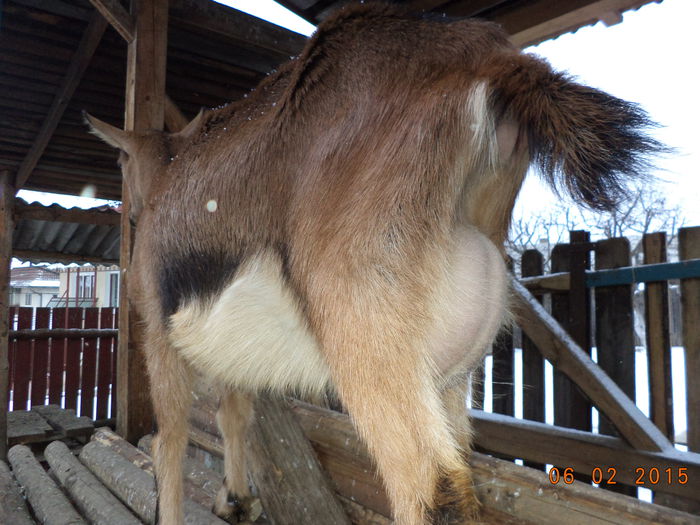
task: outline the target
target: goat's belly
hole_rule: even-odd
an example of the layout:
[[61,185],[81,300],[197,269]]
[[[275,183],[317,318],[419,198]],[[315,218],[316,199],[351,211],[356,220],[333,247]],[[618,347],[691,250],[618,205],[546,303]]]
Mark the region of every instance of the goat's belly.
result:
[[473,227],[461,227],[454,234],[452,248],[443,266],[443,271],[434,290],[432,305],[433,324],[429,333],[429,348],[433,361],[441,374],[446,377],[476,366],[503,323],[506,314],[507,272],[502,256],[493,243]]
[[309,330],[293,294],[282,277],[280,259],[272,255],[261,255],[244,263],[233,280],[214,300],[207,303],[195,300],[179,309],[170,319],[170,338],[173,345],[196,371],[229,387],[253,390],[268,389],[276,391],[294,390],[309,394],[321,394],[329,381],[329,372],[315,339]]

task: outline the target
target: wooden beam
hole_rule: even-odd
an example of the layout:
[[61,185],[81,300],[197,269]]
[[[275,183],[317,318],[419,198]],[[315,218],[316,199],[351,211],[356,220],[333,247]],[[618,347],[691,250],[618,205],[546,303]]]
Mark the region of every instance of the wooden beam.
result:
[[[125,40],[129,44],[133,43],[135,36],[136,28],[133,16],[127,12],[117,0],[89,0],[93,5],[116,30]],[[165,98],[164,119],[165,125],[169,131],[176,132],[184,128],[189,123],[187,119],[172,99],[166,93]]]
[[110,210],[81,209],[77,208],[66,209],[57,205],[49,206],[45,206],[38,204],[27,204],[23,199],[15,198],[15,211],[14,216],[16,222],[22,220],[36,220],[54,222],[62,222],[99,225],[110,225],[115,226],[120,224],[120,213]]
[[170,15],[173,22],[186,27],[213,32],[228,38],[234,39],[250,49],[261,49],[285,57],[300,54],[308,38],[304,36],[243,12],[215,2],[198,0],[170,0]]
[[273,399],[264,395],[256,399],[254,422],[249,432],[248,453],[249,474],[269,518],[278,525],[295,525],[301,523],[321,523],[329,525],[350,525],[350,521],[336,498],[332,487],[326,478],[304,433],[283,399]]
[[9,294],[10,272],[12,254],[13,220],[13,211],[15,190],[12,184],[11,176],[9,170],[1,170],[0,175],[0,461],[5,460],[7,453],[7,419],[9,380],[8,373],[9,369],[8,358],[9,328]]
[[[635,450],[619,438],[535,422],[472,409],[471,414],[475,435],[475,446],[486,451],[537,462],[573,468],[577,472],[591,476],[595,468],[600,468],[605,480],[634,485],[639,478],[643,484],[638,486],[699,500],[700,494],[690,479],[700,479],[700,455],[671,449],[664,453]],[[657,468],[663,475],[655,485],[648,479],[651,468]],[[678,474],[687,472],[689,483],[679,483]],[[671,483],[669,483],[666,469],[671,469]]]
[[[131,131],[162,130],[164,124],[168,10],[168,0],[132,0],[131,11],[135,19],[135,33],[133,41],[128,45],[125,114],[125,129]],[[117,377],[117,431],[129,442],[136,443],[140,437],[153,431],[153,411],[147,386],[149,384],[142,347],[140,323],[136,313],[129,305],[129,269],[131,262],[135,231],[129,219],[130,199],[127,185],[123,183],[120,252],[120,303],[119,316],[120,336],[118,342]]]
[[90,0],[90,2],[128,43],[132,42],[134,38],[135,28],[134,19],[119,2],[118,0]]
[[29,151],[18,168],[15,183],[16,191],[23,187],[37,165],[57,127],[98,46],[107,27],[106,20],[96,11],[90,19],[60,87],[55,96],[53,102],[37,136]]
[[10,339],[21,339],[23,340],[30,339],[34,340],[39,339],[56,338],[65,339],[76,339],[92,337],[118,337],[118,329],[91,329],[71,328],[65,329],[55,328],[47,329],[34,329],[10,330],[9,335]]
[[529,338],[533,340],[542,353],[556,368],[568,376],[615,425],[622,436],[636,448],[654,451],[668,451],[674,447],[652,422],[646,418],[629,398],[591,359],[571,338],[517,279],[511,277],[511,286],[513,293],[514,310],[520,325]]
[[574,31],[582,26],[594,24],[601,20],[610,22],[618,17],[623,12],[649,3],[653,0],[570,0],[555,2],[547,0],[535,0],[528,3],[519,9],[512,10],[502,16],[498,16],[493,19],[502,25],[511,35],[511,41],[521,47],[527,47],[555,37],[567,32]]
[[536,294],[567,291],[570,287],[570,276],[569,272],[559,272],[540,276],[524,277],[519,280],[531,293]]
[[[470,458],[476,492],[483,505],[481,521],[487,523],[520,523],[551,525],[566,523],[572,525],[609,525],[613,523],[657,524],[700,524],[699,517],[667,508],[653,505],[629,497],[617,495],[580,482],[552,484],[545,473],[473,452]],[[317,453],[322,464],[334,482],[339,493],[363,505],[388,515],[388,504],[384,490],[364,446],[359,440],[347,415],[299,402],[293,402],[293,408],[304,431]],[[536,442],[530,442],[534,446],[541,446]],[[546,444],[541,447],[546,454]]]

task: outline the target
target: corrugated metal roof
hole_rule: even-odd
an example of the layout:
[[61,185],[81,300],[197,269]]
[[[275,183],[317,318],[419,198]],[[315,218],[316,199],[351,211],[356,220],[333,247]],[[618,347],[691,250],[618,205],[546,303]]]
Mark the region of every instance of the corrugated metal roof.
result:
[[10,286],[15,288],[20,287],[57,287],[59,282],[59,272],[45,268],[35,267],[21,267],[11,269]]
[[[194,117],[202,107],[214,107],[241,98],[271,70],[303,47],[304,37],[223,5],[205,0],[169,0],[167,88],[170,97],[187,117]],[[0,169],[6,168],[14,172],[28,155],[60,89],[95,9],[88,0],[0,0]],[[122,36],[108,26],[75,92],[24,188],[77,195],[88,185],[94,185],[98,198],[121,199],[121,174],[116,162],[117,151],[89,133],[82,116],[83,110],[119,127],[123,121],[127,47]]]
[[[106,206],[84,210],[77,208],[64,208],[58,205],[46,206],[37,203],[29,204],[18,198],[16,202],[16,216],[13,237],[13,256],[33,263],[46,262],[58,262],[66,264],[73,262],[92,262],[115,263],[119,258],[119,242],[120,238],[119,213]],[[89,220],[104,215],[103,220],[98,220],[103,224],[88,224]],[[86,219],[81,222],[72,222],[79,221],[84,213]]]

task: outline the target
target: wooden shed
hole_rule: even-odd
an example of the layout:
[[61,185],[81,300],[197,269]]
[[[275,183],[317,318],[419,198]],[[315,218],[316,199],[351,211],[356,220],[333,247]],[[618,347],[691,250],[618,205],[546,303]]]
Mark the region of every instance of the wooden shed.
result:
[[[115,426],[118,437],[102,429],[91,438],[146,472],[153,421],[136,321],[123,292],[117,318],[84,312],[81,325],[40,325],[38,320],[8,308],[10,258],[38,261],[114,263],[118,244],[122,291],[126,285],[134,228],[128,219],[129,203],[113,150],[85,130],[82,110],[129,130],[180,129],[203,107],[214,107],[242,97],[270,71],[301,51],[307,38],[209,0],[131,0],[130,10],[120,0],[3,0],[0,10],[0,321],[0,457],[7,457],[7,406],[13,370],[8,377],[8,355],[23,366],[27,377],[48,377],[40,341],[60,341],[62,355],[80,367],[91,366],[89,375],[110,385],[112,408],[81,407],[74,395],[64,406]],[[590,413],[591,403],[607,417],[599,434],[563,416],[555,426],[544,424],[543,399],[534,400],[520,420],[507,407],[490,413],[474,410],[477,452],[472,459],[486,523],[700,523],[700,383],[688,380],[688,452],[676,449],[663,407],[668,395],[668,322],[664,292],[668,279],[680,279],[686,374],[692,379],[700,373],[700,228],[685,228],[681,234],[681,263],[666,266],[663,237],[648,238],[648,274],[631,271],[619,242],[591,244],[584,234],[573,234],[553,275],[543,276],[534,253],[524,259],[522,280],[512,279],[517,313],[533,383],[542,386],[544,357],[555,366],[562,389],[573,401],[566,407]],[[260,415],[250,439],[251,480],[265,509],[259,523],[389,523],[391,514],[381,485],[345,414],[300,402],[260,398],[257,409]],[[617,305],[635,282],[649,282],[647,299],[655,409],[652,422],[631,402],[624,377],[590,359],[587,328],[572,320],[571,312],[590,312],[589,297],[595,293],[598,305]],[[624,11],[639,8],[650,0],[413,0],[410,7],[458,17],[481,17],[501,23],[516,44],[525,47],[599,21],[618,23]],[[192,416],[190,458],[216,472],[223,448],[214,420],[216,400],[207,391],[199,392]],[[20,188],[121,200],[121,212],[28,205],[14,196]],[[278,2],[315,24],[345,2],[339,0],[282,0]],[[222,483],[219,475],[193,467],[189,471],[190,497],[210,505],[212,483]],[[513,342],[504,337],[494,347],[493,360],[512,378]],[[49,383],[38,396],[13,390],[14,407],[23,399],[27,409],[55,400]],[[0,467],[0,510],[11,501],[18,507],[13,476]],[[595,319],[612,334],[628,333],[629,318],[614,315]],[[55,473],[67,456],[58,445],[45,452]],[[654,504],[638,501],[634,496],[640,481],[654,491]],[[143,523],[153,519],[149,499],[140,507],[128,507]],[[89,358],[88,347],[114,348],[114,357]],[[108,400],[98,384],[76,381],[74,389],[96,389],[96,400]],[[67,427],[62,434],[49,421],[45,438],[69,438]],[[83,462],[112,492],[115,486],[101,477],[99,465]],[[587,258],[592,249],[600,253],[595,271],[588,269]],[[625,487],[603,487],[614,473]],[[553,308],[546,310],[537,299],[551,294]],[[16,462],[31,464],[25,450],[15,453]],[[619,347],[625,340],[605,335],[610,347]],[[41,518],[30,496],[31,520]],[[65,480],[58,475],[63,490],[76,497]],[[309,473],[299,475],[299,461],[309,465]],[[23,348],[35,356],[22,362]],[[96,517],[77,505],[88,521]],[[143,452],[128,447],[140,441]],[[512,403],[506,390],[499,399]],[[527,467],[514,464],[513,459],[525,460]]]

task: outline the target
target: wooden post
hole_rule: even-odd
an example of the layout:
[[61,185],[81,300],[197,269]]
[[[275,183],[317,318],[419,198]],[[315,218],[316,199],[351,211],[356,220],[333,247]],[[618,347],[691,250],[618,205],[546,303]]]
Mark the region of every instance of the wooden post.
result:
[[514,415],[514,357],[512,328],[506,325],[499,333],[492,347],[493,364],[492,371],[492,402],[493,412],[508,415]]
[[[671,356],[668,297],[668,281],[646,283],[645,290],[645,312],[647,351],[649,374],[651,419],[663,433],[673,441],[674,437],[672,389],[671,380]],[[644,264],[650,264],[666,262],[666,234],[661,232],[643,235]]]
[[[523,332],[522,336],[523,390],[523,418],[540,422],[545,422],[545,366],[543,357],[531,339]],[[543,274],[543,256],[538,250],[528,250],[523,253],[521,264],[522,277],[538,276]],[[539,470],[544,470],[544,465],[525,461],[526,465]],[[544,297],[540,294],[535,296],[541,303]]]
[[9,378],[8,348],[9,344],[9,291],[13,228],[13,208],[15,192],[9,170],[0,171],[0,460],[5,460],[7,453],[7,421]]
[[[135,21],[135,33],[133,41],[128,44],[126,94],[125,129],[139,131],[151,129],[163,129],[164,121],[168,7],[168,0],[132,0],[131,13]],[[144,359],[139,343],[138,320],[128,301],[128,271],[131,259],[135,231],[129,219],[130,201],[127,186],[122,184],[121,244],[120,249],[120,305],[119,318],[120,334],[118,342],[117,383],[117,431],[128,440],[135,443],[139,438],[153,429],[153,413],[148,390],[148,381]]]
[[[570,335],[580,348],[589,353],[589,304],[585,287],[585,270],[589,267],[588,244],[588,232],[571,232],[571,244],[556,246],[552,254],[552,273],[571,271],[570,292],[552,294],[552,315]],[[554,424],[589,431],[591,427],[591,406],[587,399],[570,379],[555,368],[554,375]],[[580,243],[585,243],[585,246],[576,247]]]
[[[631,400],[635,400],[635,358],[632,292],[630,284],[617,286],[595,288],[596,339],[598,354],[598,364]],[[627,238],[615,238],[599,241],[596,245],[596,270],[602,270],[630,266],[630,246]],[[600,433],[617,436],[618,432],[608,418],[600,414]]]
[[[590,238],[587,231],[570,231],[570,244],[562,246],[560,251],[555,250],[552,255],[552,272],[570,271],[570,288],[568,294],[552,294],[552,314],[569,333],[571,337],[586,353],[590,355],[590,310],[589,291],[586,286],[585,273],[590,267]],[[555,367],[554,374],[554,424],[587,431],[592,429],[591,403],[575,383]],[[590,477],[576,473],[575,478],[582,481],[590,482]]]
[[[502,327],[502,328],[492,346],[492,402],[493,412],[514,416],[514,354],[513,329],[512,325]],[[513,260],[507,257],[507,265],[512,272],[513,267]]]
[[[619,286],[599,287],[595,288],[595,307],[597,360],[599,365],[631,400],[635,400],[635,358],[633,306],[631,285],[617,285]],[[624,267],[630,265],[630,246],[627,238],[614,238],[597,242],[595,248],[596,270]],[[619,436],[617,429],[603,413],[599,413],[599,429],[601,434]],[[626,485],[601,485],[605,488],[636,497],[637,489]]]
[[[687,421],[687,443],[689,450],[700,453],[700,380],[700,321],[700,278],[681,280],[681,293],[683,336],[683,344],[685,349],[686,371]],[[700,226],[691,228],[680,228],[679,233],[679,252],[681,260],[700,258]]]

